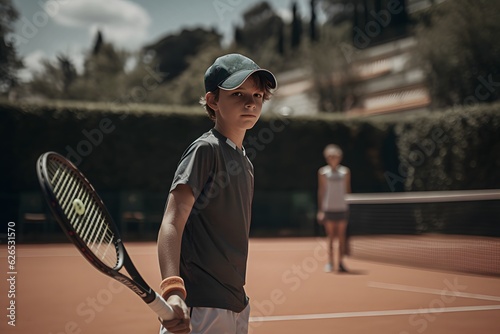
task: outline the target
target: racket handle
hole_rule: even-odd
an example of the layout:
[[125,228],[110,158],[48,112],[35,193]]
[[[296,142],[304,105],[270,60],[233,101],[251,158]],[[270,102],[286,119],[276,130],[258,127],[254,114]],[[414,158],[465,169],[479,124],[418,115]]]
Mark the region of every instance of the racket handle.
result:
[[156,296],[153,302],[146,304],[163,320],[170,320],[174,318],[174,312],[172,308],[159,294],[155,292]]

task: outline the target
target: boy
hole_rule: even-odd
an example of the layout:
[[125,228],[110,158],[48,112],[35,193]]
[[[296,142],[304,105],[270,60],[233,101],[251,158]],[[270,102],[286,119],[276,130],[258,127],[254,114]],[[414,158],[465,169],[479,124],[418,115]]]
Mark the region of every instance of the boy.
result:
[[351,176],[349,168],[340,164],[342,157],[342,151],[338,145],[330,144],[325,147],[323,154],[328,165],[321,167],[318,171],[318,208],[317,219],[320,224],[324,225],[327,236],[328,262],[325,266],[325,271],[329,272],[333,271],[334,256],[333,247],[334,238],[338,238],[339,247],[339,259],[338,268],[339,272],[347,272],[342,260],[347,248],[346,233],[348,213],[348,205],[345,199],[345,195],[351,192]]
[[263,102],[271,97],[271,90],[278,86],[273,73],[261,68],[250,59],[239,54],[230,54],[218,58],[207,70],[204,78],[206,94],[201,101],[215,126],[192,143],[183,154],[174,177],[158,238],[158,252],[161,272],[163,279],[161,286],[162,295],[174,309],[176,319],[162,322],[161,333],[188,333],[192,327],[193,333],[247,333],[249,314],[248,298],[244,290],[253,187],[253,167],[242,145],[246,131],[254,126],[260,116]]

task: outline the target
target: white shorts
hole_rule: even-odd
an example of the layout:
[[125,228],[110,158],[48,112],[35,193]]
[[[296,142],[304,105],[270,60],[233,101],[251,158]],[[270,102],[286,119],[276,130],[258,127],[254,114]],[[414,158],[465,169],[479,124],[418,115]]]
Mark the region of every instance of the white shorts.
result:
[[[191,309],[191,323],[192,329],[191,334],[248,334],[248,327],[250,311],[250,305],[249,303],[242,312],[238,313],[224,309],[213,308],[195,307]],[[167,334],[169,333],[162,325],[160,329],[160,334]]]

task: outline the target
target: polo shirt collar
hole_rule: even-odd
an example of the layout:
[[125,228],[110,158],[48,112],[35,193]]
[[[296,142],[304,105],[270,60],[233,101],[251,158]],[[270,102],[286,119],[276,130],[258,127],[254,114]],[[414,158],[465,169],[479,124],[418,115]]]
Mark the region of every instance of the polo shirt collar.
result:
[[242,145],[242,149],[240,150],[234,142],[233,142],[228,138],[223,135],[214,128],[212,128],[212,133],[217,137],[220,139],[225,140],[226,143],[235,150],[239,152],[240,151],[242,152],[243,156],[246,156],[246,152],[244,147]]

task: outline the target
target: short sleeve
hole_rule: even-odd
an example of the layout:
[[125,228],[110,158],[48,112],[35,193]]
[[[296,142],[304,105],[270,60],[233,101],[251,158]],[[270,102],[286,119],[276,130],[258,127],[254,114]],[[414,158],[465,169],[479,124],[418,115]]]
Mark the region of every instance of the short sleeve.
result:
[[185,184],[190,186],[196,199],[197,199],[213,172],[214,168],[214,149],[209,143],[199,140],[190,145],[183,154],[178,165],[170,191],[174,190],[179,184]]

